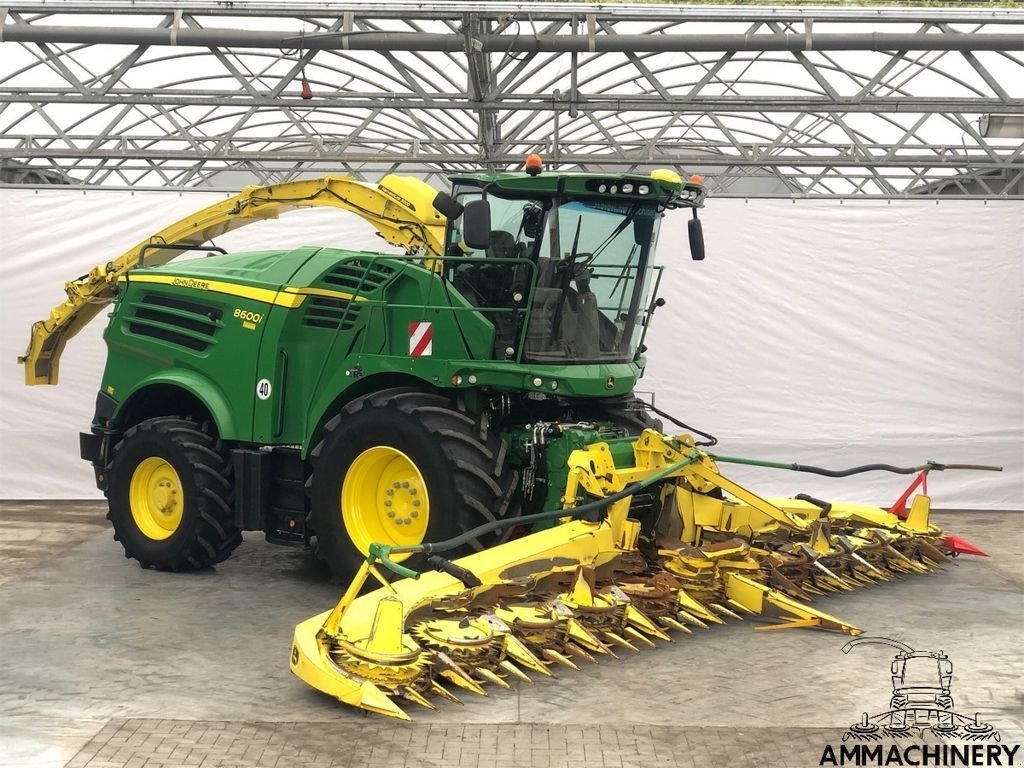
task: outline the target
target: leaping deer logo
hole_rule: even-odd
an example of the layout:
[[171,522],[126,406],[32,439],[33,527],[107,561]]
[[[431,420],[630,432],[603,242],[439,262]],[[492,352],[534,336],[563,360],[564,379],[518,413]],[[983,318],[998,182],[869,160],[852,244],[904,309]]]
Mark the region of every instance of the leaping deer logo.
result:
[[927,730],[939,737],[984,741],[1000,741],[1000,735],[990,723],[982,722],[978,713],[972,718],[956,712],[951,691],[953,663],[943,651],[917,651],[902,642],[882,637],[861,637],[848,642],[841,650],[845,653],[860,645],[879,644],[895,648],[898,652],[891,663],[892,693],[888,710],[874,715],[863,713],[861,721],[851,725],[843,736],[843,740],[880,740],[885,737],[922,737]]

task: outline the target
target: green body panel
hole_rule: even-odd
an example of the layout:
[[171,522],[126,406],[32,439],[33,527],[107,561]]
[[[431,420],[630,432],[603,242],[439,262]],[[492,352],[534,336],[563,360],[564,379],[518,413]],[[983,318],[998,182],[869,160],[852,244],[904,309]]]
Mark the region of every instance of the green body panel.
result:
[[[422,258],[311,248],[216,255],[133,269],[124,279],[105,333],[109,354],[100,389],[117,401],[112,427],[122,429],[126,404],[152,385],[173,385],[194,394],[211,413],[223,439],[245,443],[300,446],[304,456],[317,438],[318,427],[352,397],[389,386],[418,382],[443,390],[464,390],[467,402],[481,404],[495,393],[518,393],[532,397],[603,398],[628,394],[642,373],[645,360],[639,352],[627,363],[523,363],[521,350],[506,357],[495,346],[496,333],[491,310],[513,313],[525,339],[532,295],[520,306],[493,308],[473,306],[447,278],[425,267]],[[514,195],[518,190],[537,195],[585,195],[597,176],[580,174],[496,174],[456,176],[453,180],[488,182]],[[432,323],[432,348],[428,356],[412,356],[409,341],[414,323]],[[606,177],[645,183],[648,195],[673,196],[683,185],[638,175]]]
[[[275,289],[289,282],[299,269],[322,249],[318,247],[304,247],[292,250],[270,250],[239,253],[215,254],[199,258],[181,259],[162,267],[152,268],[153,272],[173,274],[213,280],[225,280],[240,284]],[[129,272],[129,278],[146,273],[144,265]]]
[[[108,348],[108,358],[100,389],[115,398],[119,405],[113,420],[131,396],[157,384],[172,384],[190,392],[206,405],[223,435],[248,441],[252,433],[252,416],[258,355],[264,324],[260,322],[248,330],[235,315],[236,309],[265,319],[269,305],[264,301],[199,288],[212,280],[227,281],[241,288],[274,289],[317,249],[304,249],[292,252],[266,252],[211,257],[154,268],[137,268],[123,284],[104,335]],[[191,304],[220,316],[209,325],[214,329],[207,347],[195,350],[145,333],[153,326],[137,326],[139,311],[153,311],[148,301],[161,299]],[[131,280],[152,275],[193,277],[192,287]],[[161,315],[172,322],[177,317],[187,324],[195,324],[201,312],[186,311],[186,317],[173,307],[163,305]],[[184,335],[188,328],[179,328],[180,333]]]
[[[627,363],[570,365],[525,364],[492,358],[493,325],[442,278],[410,259],[330,249],[305,249],[289,252],[262,252],[253,256],[256,264],[273,262],[273,270],[247,266],[249,254],[233,254],[134,270],[118,300],[105,334],[109,352],[101,388],[123,404],[135,393],[154,383],[175,383],[196,395],[210,410],[224,439],[265,444],[300,445],[307,451],[317,426],[353,383],[378,375],[404,375],[443,389],[475,389],[486,387],[501,391],[534,391],[567,396],[604,397],[629,393],[642,371],[643,358]],[[187,349],[174,342],[131,331],[137,310],[153,297],[193,303],[220,314],[210,345],[201,350]],[[285,287],[351,293],[364,300],[347,301],[307,294],[298,307],[287,307],[246,295],[248,289],[277,292]],[[431,321],[434,345],[430,357],[411,357],[409,349],[410,323]],[[355,263],[354,272],[371,274],[373,279],[356,279],[354,292],[326,279],[334,269]],[[322,325],[309,324],[319,316],[315,303],[324,299],[345,304],[330,306]],[[153,276],[192,278],[187,284],[145,282]],[[265,400],[255,396],[258,382],[270,381],[270,396]],[[211,289],[212,281],[230,282],[226,292]]]
[[[465,303],[436,275],[413,260],[323,248],[292,280],[292,285],[323,291],[345,291],[362,300],[347,301],[309,295],[299,308],[272,307],[261,348],[259,374],[274,382],[272,397],[255,403],[255,442],[266,444],[297,444],[308,450],[318,425],[351,386],[377,375],[405,375],[442,388],[452,377],[443,363],[488,353],[493,339],[492,325],[476,312],[461,312],[461,334],[449,305],[461,306]],[[424,321],[433,322],[433,356],[414,358],[409,355],[409,323]],[[340,267],[352,280],[341,286],[330,278]],[[323,300],[336,303],[330,306],[316,305]]]

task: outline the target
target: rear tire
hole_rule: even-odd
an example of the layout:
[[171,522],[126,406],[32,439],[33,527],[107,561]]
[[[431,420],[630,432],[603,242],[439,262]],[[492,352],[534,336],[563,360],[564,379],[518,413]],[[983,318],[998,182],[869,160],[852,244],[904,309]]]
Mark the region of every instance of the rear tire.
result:
[[108,474],[108,518],[114,526],[114,539],[122,544],[126,557],[136,559],[142,567],[171,571],[195,570],[211,566],[225,560],[242,541],[241,533],[234,524],[230,467],[212,430],[175,416],[148,419],[128,429],[114,448]]
[[[396,544],[443,541],[484,523],[518,513],[512,502],[518,475],[506,458],[506,446],[498,434],[490,429],[488,416],[469,413],[462,404],[447,397],[410,388],[395,388],[356,398],[324,426],[321,440],[311,452],[312,474],[307,484],[317,556],[326,561],[336,579],[349,579],[366,557],[365,548],[371,539]],[[408,488],[394,487],[392,495],[385,495],[402,476],[394,467],[403,468],[413,487],[420,486],[419,496],[409,496]],[[421,501],[414,511],[426,513],[412,520],[412,499]],[[472,542],[472,550],[489,546],[491,540]],[[346,478],[359,486],[346,488]],[[404,525],[394,522],[404,517]]]

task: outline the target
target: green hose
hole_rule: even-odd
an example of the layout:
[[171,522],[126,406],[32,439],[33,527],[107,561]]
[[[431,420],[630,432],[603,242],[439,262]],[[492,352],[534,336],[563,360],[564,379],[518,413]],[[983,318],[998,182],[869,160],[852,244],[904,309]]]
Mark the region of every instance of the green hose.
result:
[[390,570],[403,577],[417,579],[420,574],[412,569],[399,565],[390,559],[391,554],[419,553],[432,554],[449,551],[457,548],[480,536],[508,527],[529,524],[567,517],[577,518],[608,506],[663,480],[686,466],[701,460],[701,453],[692,448],[684,458],[658,471],[649,477],[630,485],[615,493],[572,508],[560,509],[486,523],[445,541],[396,546],[375,542],[370,545],[368,559],[371,565],[377,561]]
[[796,463],[786,463],[720,455],[708,453],[708,455],[717,462],[754,466],[812,473],[830,477],[844,477],[871,471],[884,471],[899,474],[913,474],[925,471],[942,471],[952,469],[990,471],[1003,471],[1002,466],[963,464],[945,464],[929,460],[923,465],[911,467],[902,467],[879,463],[862,465],[840,470],[833,470],[810,465],[803,465]]
[[[543,522],[566,517],[579,518],[656,484],[688,465],[700,461],[702,455],[695,447],[682,459],[660,470],[644,480],[636,482],[609,496],[594,500],[572,508],[555,510],[486,523],[445,541],[396,546],[375,542],[370,545],[367,560],[371,565],[378,562],[396,574],[408,578],[419,579],[419,572],[396,563],[389,557],[393,554],[418,553],[433,554],[453,550],[480,536],[508,527]],[[1002,467],[987,465],[943,464],[931,461],[917,467],[899,467],[887,464],[871,464],[840,470],[831,470],[814,466],[718,455],[707,453],[709,457],[719,462],[807,472],[832,477],[843,477],[870,471],[885,471],[900,474],[911,474],[924,471],[955,469],[1002,471]],[[443,561],[456,570],[453,564]]]

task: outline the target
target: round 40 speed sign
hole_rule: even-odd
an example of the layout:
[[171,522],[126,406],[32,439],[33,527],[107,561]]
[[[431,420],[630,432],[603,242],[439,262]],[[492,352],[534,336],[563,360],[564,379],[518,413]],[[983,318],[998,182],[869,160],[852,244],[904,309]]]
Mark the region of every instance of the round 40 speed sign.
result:
[[267,400],[270,398],[272,391],[272,386],[270,380],[266,378],[262,378],[257,382],[256,389],[256,394],[259,399],[263,401]]

